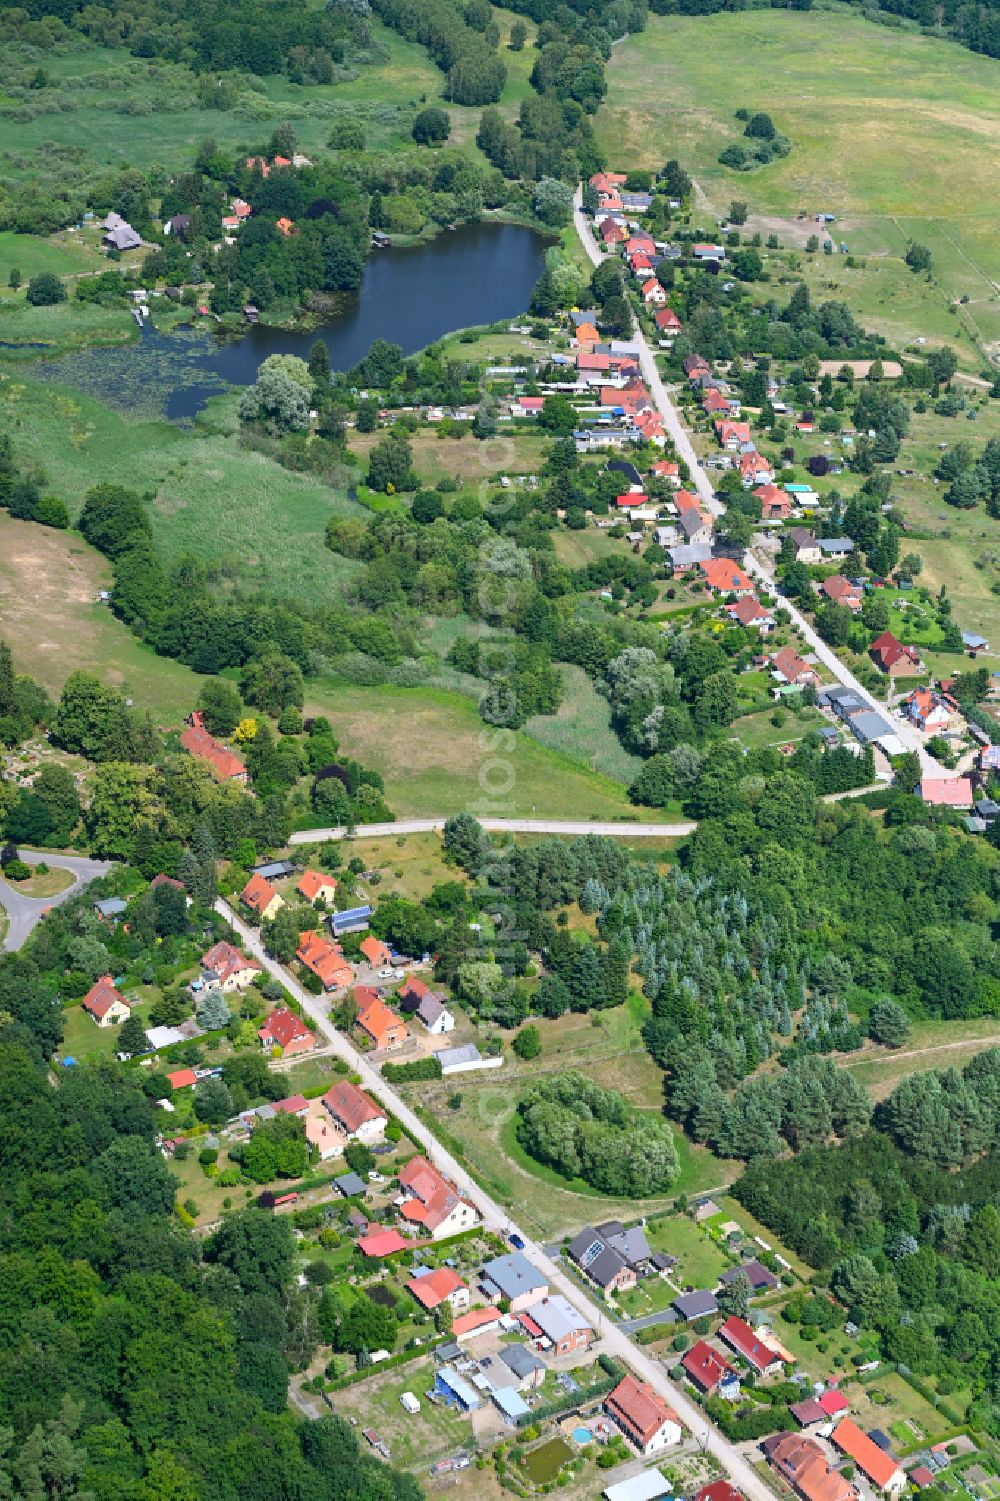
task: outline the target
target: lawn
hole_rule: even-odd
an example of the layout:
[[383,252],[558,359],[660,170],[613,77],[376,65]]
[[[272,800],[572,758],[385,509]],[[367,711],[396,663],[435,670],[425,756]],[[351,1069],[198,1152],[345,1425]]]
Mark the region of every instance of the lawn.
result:
[[111,572],[105,560],[78,537],[14,519],[0,511],[0,634],[11,645],[17,670],[34,676],[55,695],[73,670],[89,668],[130,697],[141,710],[150,710],[159,722],[178,726],[197,696],[199,680],[187,667],[157,656],[138,641],[96,598],[98,589],[108,587]]
[[106,259],[92,243],[75,231],[65,230],[46,238],[0,230],[0,295],[4,304],[16,300],[16,295],[8,289],[9,274],[15,268],[20,271],[24,285],[33,277],[45,272],[65,276],[106,269]]
[[16,883],[15,888],[20,895],[38,899],[50,898],[72,885],[75,878],[72,872],[55,865],[58,856],[52,855],[53,865],[44,873],[36,867],[32,867],[34,873],[27,879]]
[[721,1274],[732,1266],[732,1262],[699,1226],[685,1216],[672,1216],[647,1223],[647,1239],[652,1249],[678,1258],[678,1264],[670,1274],[680,1286],[691,1285],[696,1288],[714,1288]]
[[[836,12],[742,12],[706,18],[650,17],[647,28],[616,47],[608,67],[609,95],[597,119],[598,139],[615,165],[658,168],[670,156],[679,158],[698,183],[697,212],[706,227],[737,197],[748,203],[765,226],[802,238],[817,226],[795,225],[796,213],[832,212],[838,216],[832,235],[862,252],[898,261],[910,237],[931,244],[935,256],[933,285],[913,278],[939,325],[949,301],[967,293],[970,322],[986,345],[1000,339],[1000,305],[997,300],[1000,254],[995,231],[1000,199],[994,164],[1000,134],[999,69],[997,62],[909,29],[882,29],[839,7]],[[741,138],[742,127],[732,113],[738,107],[767,110],[793,144],[789,156],[753,173],[737,173],[717,163],[721,148]],[[917,306],[896,308],[887,300],[882,314],[909,337],[925,316]]]
[[[63,1039],[60,1051],[60,1057],[74,1056],[79,1062],[112,1057],[117,1051],[121,1026],[99,1027],[83,1009],[78,1001],[63,1008]],[[132,1014],[137,1015],[146,1023],[145,1008],[137,1007]]]

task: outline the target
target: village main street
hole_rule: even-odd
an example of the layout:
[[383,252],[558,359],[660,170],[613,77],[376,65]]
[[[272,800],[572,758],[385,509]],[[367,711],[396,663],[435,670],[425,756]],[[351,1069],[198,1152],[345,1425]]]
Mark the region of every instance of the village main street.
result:
[[543,1271],[551,1286],[567,1297],[585,1314],[603,1341],[603,1348],[622,1361],[670,1403],[697,1443],[718,1460],[735,1486],[751,1501],[775,1501],[771,1490],[744,1454],[711,1426],[698,1406],[670,1381],[661,1363],[639,1346],[595,1304],[541,1246],[516,1225],[505,1209],[491,1198],[434,1135],[376,1069],[329,1020],[319,998],[309,993],[288,971],[265,953],[259,932],[243,922],[228,903],[219,898],[214,908],[239,934],[244,951],[253,956],[293,996],[317,1031],[360,1079],[362,1086],[385,1105],[424,1151],[431,1162],[450,1179],[475,1207],[486,1227],[507,1236],[513,1230],[524,1242],[526,1254]]
[[[869,708],[891,719],[893,731],[905,747],[919,755],[923,774],[943,779],[954,777],[958,772],[945,767],[929,754],[919,732],[872,695],[821,638],[799,609],[788,598],[782,598],[782,606],[819,662],[844,686],[856,693]],[[658,371],[654,354],[638,326],[628,341],[636,348],[641,373],[678,455],[688,466],[691,484],[707,510],[718,519],[726,509],[716,496],[714,488],[696,452],[678,411]],[[574,223],[586,254],[594,266],[600,265],[607,257],[598,243],[583,207],[582,185],[578,185],[574,197]],[[776,588],[773,572],[749,552],[746,557],[746,569],[771,591]]]

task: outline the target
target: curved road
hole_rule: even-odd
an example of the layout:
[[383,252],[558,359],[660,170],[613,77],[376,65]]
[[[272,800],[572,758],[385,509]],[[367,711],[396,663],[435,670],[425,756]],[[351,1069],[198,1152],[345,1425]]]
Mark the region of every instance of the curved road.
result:
[[45,862],[53,868],[67,869],[73,873],[74,881],[69,887],[53,896],[41,899],[25,896],[13,885],[0,878],[0,906],[7,912],[9,923],[2,946],[5,951],[15,951],[21,947],[46,911],[53,906],[61,904],[77,893],[87,883],[107,873],[112,867],[112,863],[53,851],[37,852],[19,849],[19,858],[32,866]]
[[315,1027],[360,1079],[364,1088],[386,1105],[423,1148],[427,1156],[477,1208],[486,1227],[507,1235],[513,1229],[523,1238],[526,1251],[554,1287],[586,1314],[608,1350],[663,1396],[695,1438],[717,1459],[733,1482],[750,1501],[774,1501],[773,1493],[744,1456],[710,1424],[696,1404],[669,1380],[662,1364],[630,1339],[598,1304],[592,1301],[538,1243],[517,1227],[504,1208],[491,1199],[456,1159],[439,1142],[372,1064],[335,1028],[323,1010],[319,998],[307,992],[289,972],[265,954],[258,931],[245,924],[221,897],[214,907],[238,933],[245,951],[255,957],[296,999]]
[[[520,819],[493,819],[485,817],[477,820],[489,832],[535,833],[574,836],[590,834],[612,837],[683,837],[693,833],[698,824],[691,820],[667,823],[639,822],[599,822]],[[435,831],[443,829],[447,819],[443,816],[357,826],[350,832],[357,837],[379,837]],[[345,826],[301,830],[290,835],[289,844],[294,845],[343,839],[349,834]]]
[[[922,769],[927,775],[943,779],[955,777],[959,772],[944,767],[929,754],[918,731],[876,699],[857,679],[824,641],[792,602],[783,597],[782,605],[817,658],[840,683],[855,692],[869,707],[887,718],[900,741],[919,756]],[[637,327],[629,342],[635,345],[644,379],[679,455],[687,463],[694,488],[708,510],[716,517],[723,515],[725,507],[716,497],[714,488],[694,448],[689,434],[659,374],[654,355],[641,329]],[[605,260],[605,253],[594,237],[590,223],[582,208],[582,186],[578,186],[574,198],[574,221],[583,247],[592,264],[597,266]],[[774,577],[753,555],[747,553],[746,568],[771,590],[776,588]]]

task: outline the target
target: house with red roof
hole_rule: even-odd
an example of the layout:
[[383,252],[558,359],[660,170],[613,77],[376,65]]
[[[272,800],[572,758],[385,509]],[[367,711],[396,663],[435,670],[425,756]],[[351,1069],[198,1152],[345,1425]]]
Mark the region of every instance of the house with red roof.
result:
[[576,368],[579,373],[589,376],[608,373],[611,368],[611,356],[606,353],[591,350],[589,351],[581,351],[576,358]]
[[606,246],[612,246],[622,243],[628,238],[627,233],[617,222],[614,218],[609,215],[602,220],[599,226],[599,231]]
[[758,1375],[771,1375],[781,1372],[783,1359],[762,1340],[758,1334],[741,1318],[730,1316],[719,1329],[719,1337],[754,1369]]
[[698,498],[689,491],[679,487],[674,498],[674,504],[679,515],[683,515],[690,511],[695,511],[701,514],[701,507]]
[[461,1315],[453,1321],[451,1331],[455,1339],[460,1342],[487,1333],[498,1332],[501,1328],[501,1315],[498,1309],[479,1307]]
[[276,226],[281,234],[286,237],[290,237],[294,231],[294,221],[285,216],[276,219]]
[[599,171],[591,176],[588,183],[599,192],[608,191],[614,188],[623,187],[627,181],[627,174]]
[[100,977],[82,998],[81,1006],[92,1018],[99,1027],[108,1027],[124,1021],[131,1015],[131,1005],[114,985],[113,978],[109,973]]
[[206,763],[214,776],[221,782],[232,782],[245,786],[250,781],[246,766],[240,757],[212,735],[206,728],[202,711],[195,710],[188,717],[187,726],[180,736],[180,746],[194,757]]
[[620,510],[627,510],[645,506],[648,502],[648,498],[644,493],[631,493],[626,494],[622,494],[616,497],[615,505]]
[[516,397],[510,404],[511,416],[517,418],[527,418],[536,419],[541,413],[544,407],[545,398],[540,396],[525,396]]
[[817,1403],[825,1417],[834,1417],[848,1410],[849,1404],[847,1400],[839,1390],[832,1389],[822,1393],[818,1398]]
[[640,413],[636,418],[635,425],[639,430],[646,441],[662,447],[665,443],[666,439],[661,417],[657,412],[651,410]]
[[630,1374],[624,1377],[605,1399],[604,1410],[614,1421],[640,1454],[646,1456],[680,1442],[682,1430],[676,1413],[650,1384],[639,1381]]
[[911,645],[905,646],[896,638],[892,632],[887,630],[873,640],[869,649],[869,653],[876,665],[890,677],[905,676],[922,671],[924,665],[916,648]]
[[786,647],[771,655],[772,667],[787,684],[802,686],[810,685],[818,686],[820,681],[818,673],[791,647]]
[[753,594],[753,584],[739,564],[723,558],[712,558],[700,563],[699,567],[710,589],[716,592],[738,597]]
[[442,1240],[475,1227],[480,1222],[476,1210],[425,1157],[419,1155],[412,1158],[399,1170],[399,1183],[406,1197],[400,1209],[403,1218],[425,1230],[435,1240]]
[[968,777],[944,778],[922,777],[919,786],[919,795],[925,805],[969,810],[973,804],[972,783]]
[[725,419],[719,419],[713,424],[720,447],[729,452],[739,452],[742,446],[750,442],[750,426],[748,422]]
[[198,1081],[195,1071],[188,1067],[167,1073],[166,1077],[171,1086],[172,1090],[177,1091],[181,1089],[194,1087]]
[[592,345],[600,341],[600,334],[595,324],[588,319],[577,324],[574,336],[575,341],[578,346]]
[[905,711],[910,721],[929,735],[949,730],[958,725],[961,716],[960,705],[948,695],[928,688],[917,688],[904,702]]
[[655,277],[650,277],[641,288],[641,296],[645,304],[659,307],[665,305],[667,296],[665,289]]
[[433,1311],[445,1302],[455,1314],[469,1307],[470,1295],[467,1284],[450,1267],[440,1267],[415,1277],[406,1283],[406,1288],[425,1310]]
[[697,380],[710,373],[710,368],[706,360],[699,355],[693,354],[684,358],[683,365],[684,371],[689,380]]
[[754,496],[761,504],[761,520],[782,521],[789,518],[793,509],[793,501],[786,491],[771,483],[757,487],[753,492]]
[[257,1033],[262,1046],[268,1049],[280,1046],[284,1056],[293,1056],[310,1051],[316,1046],[316,1037],[295,1013],[286,1008],[276,1008],[267,1018]]
[[207,989],[217,989],[225,993],[245,989],[263,972],[263,967],[257,960],[247,957],[235,946],[225,941],[220,941],[210,947],[201,957],[202,980]]
[[702,401],[703,409],[708,416],[716,416],[729,411],[729,405],[725,397],[717,390],[713,388],[707,391]]
[[368,1143],[381,1137],[388,1123],[388,1117],[384,1110],[371,1099],[369,1095],[348,1080],[338,1080],[322,1098],[322,1103],[336,1124],[350,1140],[357,1140]]
[[678,463],[670,461],[660,460],[653,463],[650,467],[650,474],[654,476],[665,480],[676,489],[680,486],[680,472]]
[[357,1244],[364,1255],[372,1259],[383,1259],[412,1248],[412,1244],[404,1239],[396,1229],[387,1229],[381,1228],[359,1238]]
[[856,1488],[835,1469],[828,1464],[824,1450],[816,1440],[804,1435],[785,1432],[768,1436],[761,1446],[771,1465],[802,1501],[857,1501],[858,1495]]
[[845,607],[857,613],[862,609],[863,590],[842,575],[832,575],[821,582],[819,592],[832,602]]
[[257,914],[262,921],[272,919],[285,904],[284,899],[270,882],[258,873],[254,872],[241,892],[240,900],[244,905]]
[[680,1363],[688,1377],[701,1393],[708,1395],[713,1395],[727,1375],[736,1375],[735,1368],[717,1351],[704,1340],[699,1339],[684,1355]]
[[310,905],[318,901],[328,908],[333,905],[338,882],[334,877],[325,873],[307,869],[297,883],[296,890]]
[[376,969],[392,966],[392,952],[388,945],[374,935],[369,933],[360,943],[360,951],[371,967]]
[[749,595],[742,595],[736,602],[727,605],[726,609],[731,618],[745,629],[756,629],[763,635],[769,634],[775,627],[775,619],[756,597]]
[[693,1496],[692,1501],[747,1501],[742,1493],[727,1480],[719,1479],[704,1486]]
[[682,332],[682,323],[675,311],[668,306],[658,309],[654,316],[654,321],[658,330],[662,333],[673,335]]
[[376,991],[368,987],[356,987],[355,998],[358,1006],[357,1025],[378,1051],[395,1049],[409,1040],[409,1029],[404,1021],[386,1005]]
[[751,489],[763,484],[771,483],[774,479],[774,471],[768,460],[761,454],[755,451],[751,453],[745,453],[741,456],[738,467],[744,488]]
[[831,1437],[832,1444],[842,1453],[852,1460],[876,1489],[891,1494],[899,1494],[906,1484],[906,1476],[896,1459],[865,1434],[852,1419],[846,1418],[840,1422]]
[[318,930],[311,930],[301,934],[296,956],[299,961],[319,979],[326,991],[342,989],[354,983],[354,970],[346,959],[340,946],[324,938]]

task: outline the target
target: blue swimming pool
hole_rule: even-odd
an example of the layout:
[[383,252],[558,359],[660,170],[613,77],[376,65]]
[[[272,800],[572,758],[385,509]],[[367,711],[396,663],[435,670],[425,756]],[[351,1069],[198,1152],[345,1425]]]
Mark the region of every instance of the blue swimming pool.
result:
[[572,1439],[579,1445],[585,1445],[592,1442],[594,1436],[591,1430],[583,1426],[575,1428],[572,1432]]

